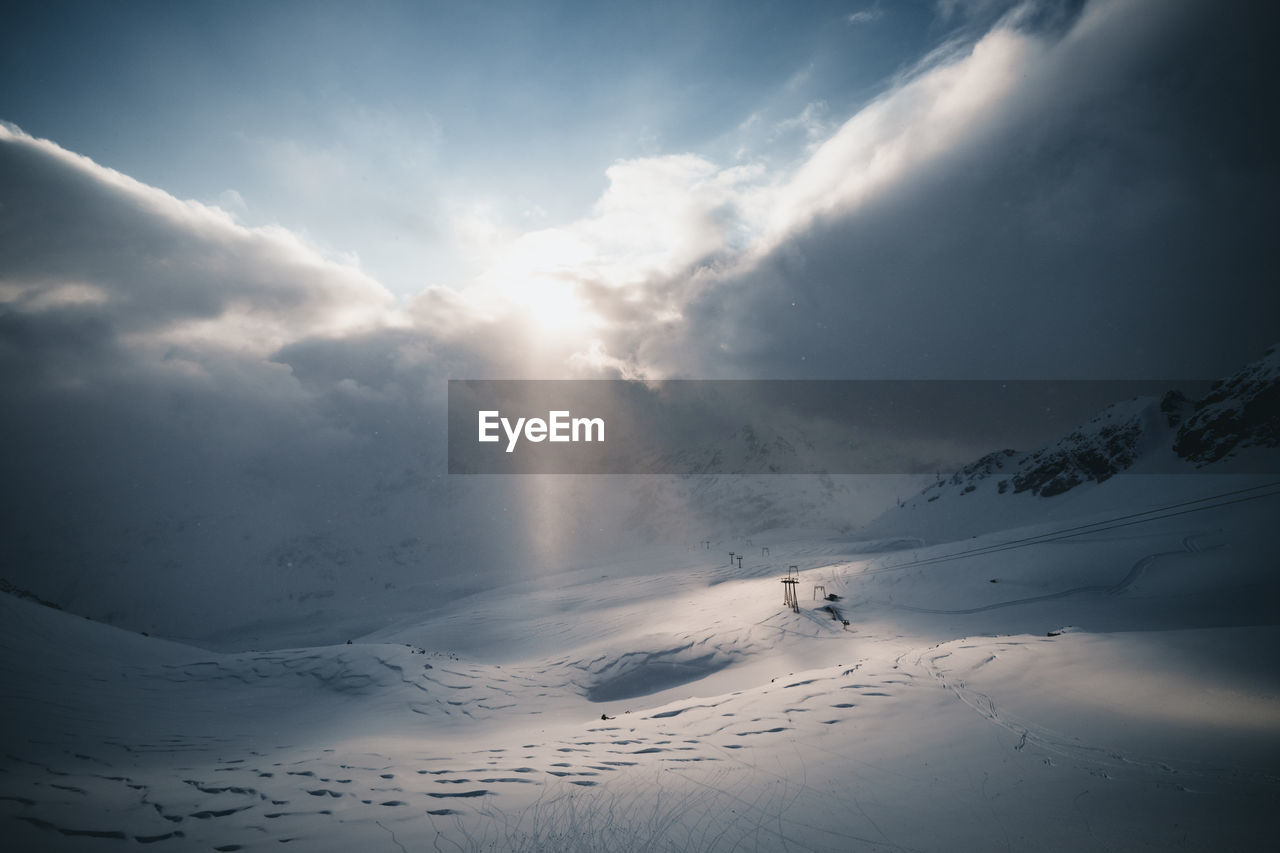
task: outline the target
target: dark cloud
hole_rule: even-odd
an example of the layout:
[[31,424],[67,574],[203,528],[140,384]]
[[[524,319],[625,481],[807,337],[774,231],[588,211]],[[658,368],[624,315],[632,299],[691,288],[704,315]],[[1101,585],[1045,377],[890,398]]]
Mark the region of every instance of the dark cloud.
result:
[[[1259,35],[1272,15],[1260,8],[1110,3],[1092,5],[1065,34],[1026,34],[1014,25],[991,33],[954,67],[981,66],[983,53],[1011,49],[1017,79],[997,81],[1009,88],[1002,102],[975,112],[981,128],[948,126],[944,109],[915,109],[911,99],[924,100],[910,79],[882,105],[908,122],[906,139],[885,134],[878,144],[909,152],[939,133],[950,142],[882,186],[800,228],[747,270],[659,283],[656,292],[692,293],[682,327],[620,334],[617,352],[665,373],[681,375],[900,377],[1202,377],[1218,375],[1253,357],[1280,336],[1280,295],[1271,282],[1277,176],[1275,125],[1267,114],[1278,93],[1270,49]],[[836,195],[853,170],[871,167],[853,151],[844,162],[832,156],[820,177]],[[962,106],[967,95],[961,82],[952,100]]]
[[243,229],[218,211],[180,201],[8,128],[0,139],[0,370],[6,392],[0,402],[2,499],[7,531],[1,560],[10,579],[90,615],[175,633],[207,635],[252,617],[249,611],[305,609],[299,594],[347,598],[426,581],[429,554],[449,540],[472,560],[501,552],[468,540],[464,503],[479,519],[492,503],[449,502],[449,486],[431,487],[443,453],[431,431],[432,406],[442,407],[443,385],[423,364],[424,334],[396,328],[387,293],[357,270],[327,261],[284,232]]
[[[109,318],[117,332],[160,331],[177,323],[244,315],[263,328],[276,323],[288,327],[291,334],[376,315],[391,304],[389,294],[354,268],[329,263],[284,231],[240,228],[222,210],[176,199],[45,142],[0,127],[0,199],[0,264],[11,305],[44,296],[44,302],[24,307],[54,309],[76,302],[98,304],[96,315]],[[58,298],[58,287],[83,286],[88,292]]]

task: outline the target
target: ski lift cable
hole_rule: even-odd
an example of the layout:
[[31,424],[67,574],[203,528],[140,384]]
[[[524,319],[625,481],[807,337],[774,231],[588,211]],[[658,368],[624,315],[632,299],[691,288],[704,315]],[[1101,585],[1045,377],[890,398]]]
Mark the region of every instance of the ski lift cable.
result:
[[[1145,511],[1123,515],[1036,535],[944,555],[862,571],[859,575],[871,575],[968,557],[980,556],[1031,545],[1057,541],[1091,533],[1101,532],[1264,498],[1280,495],[1280,480],[1245,489],[1240,489],[1188,501],[1184,501]],[[1247,495],[1262,489],[1277,489],[1261,494]],[[1242,494],[1246,496],[1224,501],[1220,499]],[[1213,501],[1205,506],[1194,506]]]

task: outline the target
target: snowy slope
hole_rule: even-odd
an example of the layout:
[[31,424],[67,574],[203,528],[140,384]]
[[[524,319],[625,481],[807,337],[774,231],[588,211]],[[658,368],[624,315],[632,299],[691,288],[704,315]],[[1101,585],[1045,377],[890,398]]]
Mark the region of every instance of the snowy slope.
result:
[[[1280,544],[1274,534],[1280,477],[1214,472],[1218,462],[1178,457],[1179,435],[1227,436],[1223,412],[1254,412],[1269,392],[1254,368],[1195,403],[1147,398],[1118,405],[1037,453],[991,455],[855,531],[813,530],[818,505],[836,505],[819,478],[708,476],[701,496],[683,478],[644,481],[618,505],[646,504],[630,537],[532,501],[530,552],[509,571],[442,584],[409,583],[375,602],[335,595],[276,616],[276,600],[242,602],[264,625],[228,630],[215,650],[125,631],[9,593],[0,594],[0,813],[8,850],[94,851],[145,846],[159,850],[408,850],[1271,850],[1270,817],[1280,786],[1280,679],[1270,655],[1280,639]],[[527,477],[506,487],[614,512],[607,478],[550,483]],[[1234,418],[1232,454],[1270,455],[1266,415]],[[560,540],[594,537],[599,556],[564,560]],[[780,577],[793,565],[799,576],[799,610],[782,606]],[[713,507],[727,523],[717,530],[696,507]],[[254,593],[228,584],[217,603]],[[733,505],[753,522],[733,529]],[[1173,463],[1200,473],[1157,474]],[[759,530],[767,516],[791,526]]]
[[[1268,528],[1280,500],[1274,489],[1245,503],[1212,503],[1193,514],[1152,518],[1119,530],[1100,525],[1065,540],[1022,529],[938,547],[860,555],[856,542],[805,536],[713,543],[713,549],[636,548],[592,567],[544,575],[450,603],[439,612],[333,646],[221,654],[128,633],[8,596],[0,597],[5,739],[0,805],[9,838],[19,850],[105,850],[142,841],[160,850],[275,849],[286,840],[306,849],[717,850],[1266,849],[1280,750],[1280,687],[1267,652],[1279,640],[1275,541]],[[782,608],[778,573],[794,562],[801,572],[800,613]],[[851,625],[847,629],[815,598],[819,583]],[[727,550],[750,555],[730,568]]]

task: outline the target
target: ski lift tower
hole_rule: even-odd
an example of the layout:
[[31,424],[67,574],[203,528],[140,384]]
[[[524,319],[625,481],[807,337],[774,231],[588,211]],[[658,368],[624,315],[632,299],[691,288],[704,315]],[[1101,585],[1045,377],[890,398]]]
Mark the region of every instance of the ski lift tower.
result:
[[788,606],[795,612],[799,612],[797,593],[797,586],[799,581],[797,565],[790,565],[788,569],[788,574],[781,581],[784,587],[784,605]]

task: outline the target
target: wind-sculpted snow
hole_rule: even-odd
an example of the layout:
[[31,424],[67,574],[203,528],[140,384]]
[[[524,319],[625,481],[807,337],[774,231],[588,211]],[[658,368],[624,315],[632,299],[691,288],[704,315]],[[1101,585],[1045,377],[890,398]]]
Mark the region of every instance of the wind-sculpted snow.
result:
[[729,640],[713,635],[679,645],[654,651],[631,651],[616,655],[605,655],[590,662],[587,666],[589,681],[585,689],[585,696],[592,702],[611,702],[642,697],[699,680],[728,666],[746,652]]

